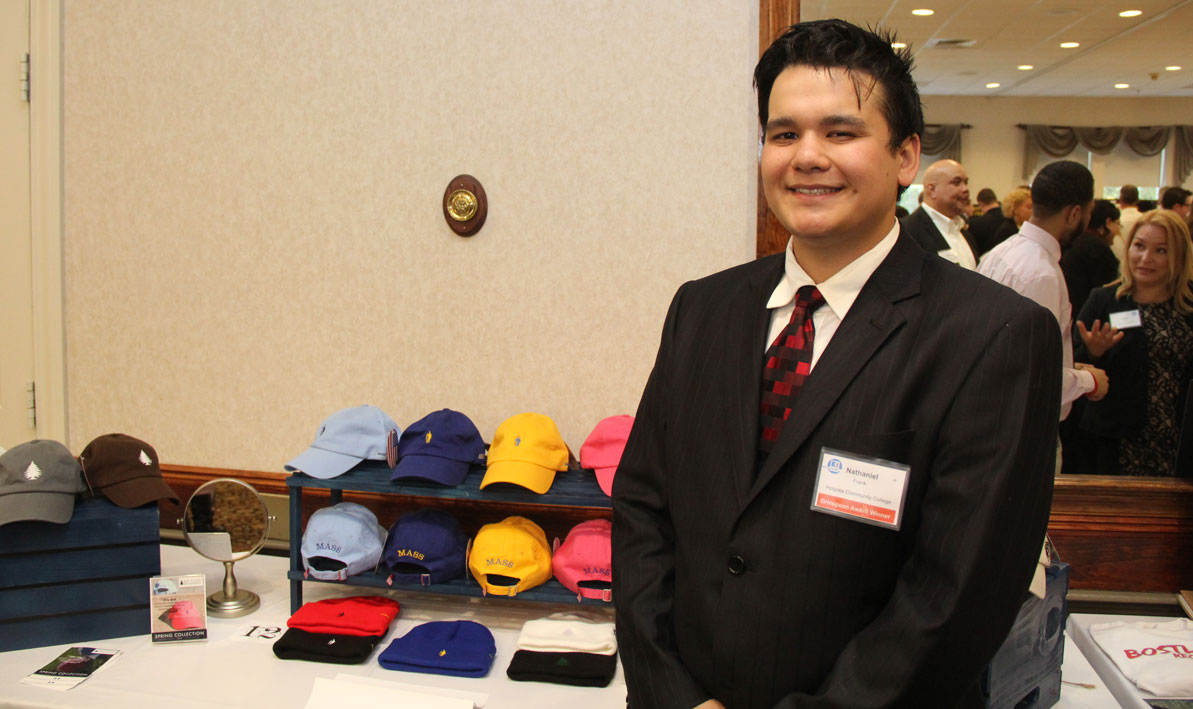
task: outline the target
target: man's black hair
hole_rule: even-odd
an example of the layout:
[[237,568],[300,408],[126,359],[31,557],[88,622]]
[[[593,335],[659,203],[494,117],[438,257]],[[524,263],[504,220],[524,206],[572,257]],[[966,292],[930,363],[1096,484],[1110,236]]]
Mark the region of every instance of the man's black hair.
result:
[[1126,206],[1136,205],[1139,201],[1138,186],[1128,184],[1121,187],[1119,197],[1119,201]]
[[1091,231],[1104,229],[1107,220],[1118,220],[1122,214],[1112,201],[1098,198],[1095,202],[1091,212],[1088,227]]
[[977,194],[977,200],[979,204],[991,204],[998,201],[996,194],[991,188],[982,188]]
[[1073,161],[1058,161],[1049,164],[1042,168],[1031,184],[1031,193],[1033,205],[1033,214],[1046,218],[1052,216],[1073,205],[1085,206],[1093,199],[1094,180],[1091,173],[1085,166]]
[[1179,205],[1184,205],[1192,193],[1190,191],[1178,186],[1170,186],[1164,191],[1161,198],[1161,208],[1170,210]]
[[924,122],[919,93],[911,74],[912,62],[910,49],[906,48],[897,52],[891,47],[894,35],[886,31],[862,29],[838,18],[800,23],[790,27],[764,52],[755,69],[754,82],[757,89],[760,124],[764,131],[768,120],[769,99],[774,82],[781,72],[791,66],[806,66],[818,69],[844,69],[852,76],[860,107],[864,93],[878,88],[879,106],[887,122],[890,133],[889,149],[895,153],[907,138],[924,133]]

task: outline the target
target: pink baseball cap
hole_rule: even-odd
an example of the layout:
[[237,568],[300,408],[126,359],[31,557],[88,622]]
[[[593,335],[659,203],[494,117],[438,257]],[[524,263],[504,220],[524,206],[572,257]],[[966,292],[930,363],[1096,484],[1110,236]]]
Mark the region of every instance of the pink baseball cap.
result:
[[579,456],[581,467],[594,470],[600,488],[607,495],[611,496],[613,480],[635,418],[629,415],[618,415],[605,418],[599,422],[582,445]]
[[611,521],[603,519],[594,519],[577,524],[568,534],[561,546],[556,538],[556,548],[552,561],[553,575],[562,585],[584,598],[612,601],[611,542]]
[[186,600],[179,600],[171,607],[167,613],[167,622],[176,630],[201,628],[202,624],[200,613],[192,601]]

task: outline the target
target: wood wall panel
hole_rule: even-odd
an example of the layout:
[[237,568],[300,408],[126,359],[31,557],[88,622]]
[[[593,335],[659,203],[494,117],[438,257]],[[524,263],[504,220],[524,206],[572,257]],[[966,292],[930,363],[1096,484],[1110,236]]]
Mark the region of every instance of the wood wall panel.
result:
[[[799,22],[799,0],[760,0],[759,55],[780,35],[791,25]],[[757,219],[756,254],[758,258],[782,251],[790,235],[769,210],[759,175],[757,187]]]

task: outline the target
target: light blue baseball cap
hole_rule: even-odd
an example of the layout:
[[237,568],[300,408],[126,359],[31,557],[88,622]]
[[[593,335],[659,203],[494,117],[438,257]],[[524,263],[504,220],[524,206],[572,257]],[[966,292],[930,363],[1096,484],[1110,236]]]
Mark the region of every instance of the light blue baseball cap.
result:
[[300,548],[306,574],[319,580],[341,580],[373,570],[382,556],[386,530],[378,524],[376,517],[370,510],[356,503],[342,502],[331,507],[323,508],[312,514],[305,529]]
[[385,412],[375,406],[363,405],[338,411],[323,421],[316,434],[314,442],[308,449],[285,465],[286,470],[293,472],[302,472],[312,477],[326,479],[338,477],[364,460],[387,460],[392,468],[396,462],[396,446],[402,430]]

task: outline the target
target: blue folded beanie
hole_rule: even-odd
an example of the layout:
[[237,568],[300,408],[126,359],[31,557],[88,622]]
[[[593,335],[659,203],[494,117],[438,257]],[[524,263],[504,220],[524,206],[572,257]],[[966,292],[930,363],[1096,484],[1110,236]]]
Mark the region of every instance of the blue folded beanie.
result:
[[462,620],[458,621],[437,621],[425,623],[412,629],[403,636],[392,641],[378,658],[379,664],[387,669],[464,677],[483,677],[488,673],[496,655],[495,641],[490,631],[484,626],[473,621]]

